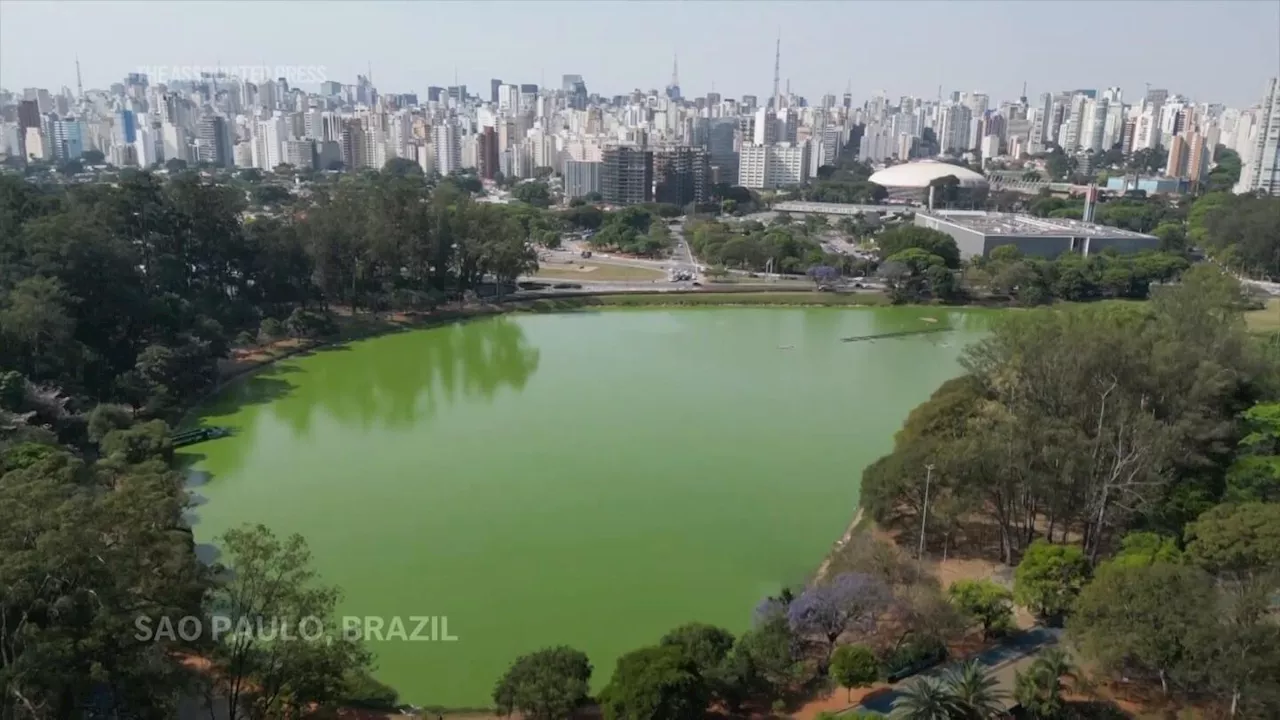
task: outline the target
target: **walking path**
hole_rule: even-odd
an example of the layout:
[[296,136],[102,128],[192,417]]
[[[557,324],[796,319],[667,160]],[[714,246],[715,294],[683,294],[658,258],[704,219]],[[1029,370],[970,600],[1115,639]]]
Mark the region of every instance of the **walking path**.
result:
[[[1012,707],[1016,675],[1032,663],[1039,652],[1058,643],[1061,636],[1061,630],[1041,627],[1036,627],[1013,636],[999,646],[983,651],[967,659],[975,659],[994,675],[999,684],[999,690],[1007,693],[1006,706]],[[891,712],[893,703],[901,694],[900,689],[923,678],[939,679],[948,671],[958,667],[964,660],[957,660],[942,665],[899,682],[892,691],[876,694],[851,710],[871,711],[887,715]]]

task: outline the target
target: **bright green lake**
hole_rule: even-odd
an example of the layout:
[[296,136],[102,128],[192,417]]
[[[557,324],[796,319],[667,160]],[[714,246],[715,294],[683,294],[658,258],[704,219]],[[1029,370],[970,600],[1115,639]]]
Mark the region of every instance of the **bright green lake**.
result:
[[[680,623],[699,619],[743,631],[759,598],[810,574],[854,515],[861,469],[887,450],[907,412],[958,371],[957,356],[982,330],[984,315],[917,308],[846,309],[706,308],[507,316],[381,337],[289,361],[227,389],[205,412],[205,422],[235,428],[235,435],[190,448],[210,478],[197,488],[196,535],[203,543],[240,522],[262,522],[281,535],[297,531],[307,538],[323,580],[344,588],[341,615],[445,616],[455,642],[372,641],[381,679],[397,687],[406,703],[485,707],[495,679],[516,655],[558,643],[587,651],[601,687],[621,653],[652,642]],[[841,337],[941,326],[958,327],[956,332],[845,344]]]

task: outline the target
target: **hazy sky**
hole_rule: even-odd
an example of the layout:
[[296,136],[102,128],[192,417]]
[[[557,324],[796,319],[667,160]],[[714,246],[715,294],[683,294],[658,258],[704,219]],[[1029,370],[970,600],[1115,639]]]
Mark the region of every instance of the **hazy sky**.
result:
[[151,0],[145,2],[0,0],[0,87],[75,87],[74,55],[79,53],[85,88],[103,88],[138,69],[180,66],[292,66],[296,73],[349,83],[371,63],[375,83],[381,92],[424,92],[428,85],[453,85],[453,78],[486,96],[490,77],[559,87],[562,73],[581,73],[589,91],[610,95],[665,86],[670,79],[673,53],[679,53],[680,83],[685,96],[702,95],[713,88],[727,97],[771,92],[775,37],[781,31],[783,83],[815,102],[825,93],[842,94],[849,83],[858,103],[877,91],[933,97],[939,89],[987,92],[996,100],[1017,98],[1025,81],[1031,98],[1044,91],[1121,86],[1127,100],[1141,95],[1147,82],[1202,101],[1251,106],[1259,101],[1267,78],[1280,73],[1280,0],[1195,2],[1079,0],[1072,2],[1037,0],[923,2],[725,0],[717,2],[687,2],[579,0],[575,2],[421,2],[295,0],[287,2]]

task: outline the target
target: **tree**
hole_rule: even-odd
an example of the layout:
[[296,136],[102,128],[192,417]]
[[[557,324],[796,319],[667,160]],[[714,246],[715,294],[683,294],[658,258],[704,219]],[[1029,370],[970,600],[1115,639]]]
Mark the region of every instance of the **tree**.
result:
[[1233,502],[1280,502],[1280,403],[1260,403],[1247,410],[1242,416],[1247,432],[1239,444],[1239,451],[1234,462],[1227,470],[1225,500]]
[[1216,618],[1204,610],[1216,605],[1212,579],[1201,570],[1189,566],[1157,563],[1149,566],[1100,568],[1096,577],[1081,592],[1068,626],[1068,634],[1087,656],[1097,661],[1105,672],[1123,671],[1131,677],[1157,678],[1167,694],[1172,682],[1183,681],[1195,672],[1193,666],[1195,630],[1216,623]]
[[499,712],[505,715],[517,711],[530,720],[562,720],[571,716],[574,711],[587,701],[592,667],[584,653],[565,646],[561,646],[542,650],[517,658],[497,683],[493,692],[493,699]]
[[1205,192],[1220,192],[1232,190],[1239,181],[1242,169],[1241,159],[1236,152],[1219,145],[1217,149],[1217,156],[1215,160],[1215,166],[1210,171],[1205,183]]
[[880,673],[879,663],[873,651],[865,645],[842,645],[836,649],[831,658],[830,669],[831,676],[839,685],[847,689],[847,698],[851,698],[852,688],[869,686],[878,678]]
[[538,208],[545,208],[549,206],[551,202],[550,193],[548,188],[543,182],[525,182],[518,185],[513,189],[512,194],[514,198]]
[[787,615],[792,628],[800,636],[817,635],[826,641],[828,658],[836,641],[845,631],[854,630],[865,632],[872,628],[880,614],[886,610],[892,598],[890,591],[880,580],[864,573],[842,573],[828,581],[810,586],[787,607]]
[[1172,537],[1150,532],[1131,532],[1122,537],[1120,550],[1104,564],[1120,567],[1146,566],[1158,563],[1178,563],[1182,561],[1182,552],[1178,549],[1176,539]]
[[1026,672],[1017,672],[1015,679],[1015,698],[1019,705],[1035,720],[1056,720],[1064,710],[1063,688],[1062,677],[1072,677],[1074,671],[1065,653],[1058,648],[1049,648],[1042,651]]
[[961,580],[951,585],[948,591],[953,602],[969,617],[981,624],[985,638],[989,639],[1005,632],[1011,628],[1013,619],[1012,594],[1008,589],[988,580]]
[[900,691],[894,702],[891,717],[897,720],[952,720],[960,717],[961,710],[956,704],[954,696],[940,681],[929,678],[919,678]]
[[678,646],[655,646],[632,651],[619,658],[612,678],[599,697],[608,720],[629,720],[643,718],[668,718],[672,720],[701,720],[706,710],[710,695],[705,681],[699,674],[696,666]]
[[718,627],[702,623],[689,623],[672,630],[661,638],[659,645],[677,647],[698,669],[704,676],[722,663],[732,650],[734,643],[734,637],[730,632]]
[[1187,527],[1187,558],[1193,563],[1216,575],[1246,575],[1280,568],[1280,503],[1249,502],[1237,505],[1227,504],[1217,506],[1207,511]]
[[179,158],[169,158],[164,164],[165,169],[170,173],[173,174],[179,173],[186,170],[188,166],[187,162]]
[[820,286],[827,285],[837,280],[839,276],[839,270],[829,266],[818,265],[810,268],[805,272],[815,284],[815,286]]
[[1057,624],[1074,601],[1086,579],[1088,571],[1088,561],[1079,547],[1068,545],[1054,545],[1042,540],[1037,540],[1030,545],[1015,571],[1014,598],[1020,604],[1031,609],[1041,617]]
[[799,656],[800,643],[787,619],[785,605],[769,602],[761,613],[758,609],[756,623],[752,629],[741,635],[734,649],[733,663],[739,670],[738,675],[745,683],[753,687],[757,685],[777,696],[797,682],[804,669]]
[[[24,352],[11,355],[17,367],[29,376],[39,381],[58,378],[59,373],[75,368],[78,349],[73,346],[75,322],[70,313],[75,301],[66,291],[58,279],[34,276],[18,281],[0,305],[0,338],[6,337]],[[0,352],[0,358],[9,353]]]
[[[334,613],[340,594],[336,588],[320,585],[311,564],[311,556],[302,537],[295,534],[282,541],[263,525],[231,529],[220,538],[227,560],[216,568],[219,580],[209,599],[210,616],[222,617],[230,632],[213,642],[207,653],[214,667],[213,679],[206,692],[210,699],[221,694],[227,698],[229,720],[241,718],[262,719],[275,716],[284,708],[296,714],[316,703],[328,703],[342,698],[351,676],[370,670],[372,657],[357,639],[337,630]],[[262,622],[296,622],[297,626],[267,642],[257,631],[240,631]],[[314,618],[320,632],[300,626],[303,618]]]
[[251,194],[255,202],[260,205],[265,206],[281,205],[292,201],[293,196],[287,187],[270,183],[254,185]]
[[178,697],[189,679],[172,657],[196,649],[180,638],[140,632],[141,628],[153,629],[161,619],[198,615],[206,576],[193,551],[190,534],[182,515],[186,503],[180,478],[158,460],[130,466],[113,463],[87,464],[59,447],[50,449],[28,463],[10,464],[12,457],[0,452],[0,457],[0,560],[0,659],[0,690],[5,708],[17,717],[73,717],[90,707],[130,708],[130,713],[149,720],[175,716]]
[[147,422],[111,430],[103,436],[99,445],[104,458],[132,464],[142,463],[151,459],[172,460],[173,445],[169,435],[169,426],[159,419]]
[[942,259],[948,268],[956,269],[960,268],[960,253],[954,239],[942,232],[912,225],[902,225],[881,233],[877,238],[881,259],[888,258],[910,248],[918,248]]
[[129,429],[134,423],[134,415],[132,407],[116,404],[104,403],[94,407],[87,416],[87,435],[90,442],[99,443],[113,430]]
[[421,176],[423,173],[421,166],[417,163],[407,158],[395,157],[387,160],[383,168],[383,172],[389,175],[396,176]]
[[975,720],[1002,717],[1005,709],[1004,703],[1009,694],[999,689],[999,681],[978,659],[969,659],[958,667],[948,671],[943,679],[944,686],[952,697],[952,702],[960,711],[960,717]]

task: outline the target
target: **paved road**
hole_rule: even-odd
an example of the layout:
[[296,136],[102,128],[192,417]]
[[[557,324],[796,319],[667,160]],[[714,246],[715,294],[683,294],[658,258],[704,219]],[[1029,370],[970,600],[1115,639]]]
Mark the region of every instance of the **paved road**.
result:
[[[1008,694],[1007,705],[1012,706],[1012,697],[1017,672],[1034,662],[1034,657],[1039,651],[1058,644],[1062,630],[1037,627],[1010,638],[1006,643],[978,654],[975,658],[994,674],[999,683],[999,688]],[[959,661],[945,664],[902,681],[896,685],[894,690],[871,697],[856,709],[867,710],[887,715],[892,709],[893,702],[900,696],[899,690],[922,678],[938,678],[959,665]]]
[[676,244],[671,259],[674,267],[679,270],[686,270],[697,274],[697,264],[684,234],[683,224],[678,224],[671,227],[672,234]]

